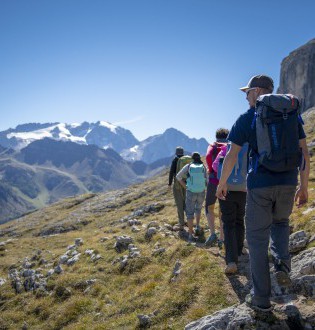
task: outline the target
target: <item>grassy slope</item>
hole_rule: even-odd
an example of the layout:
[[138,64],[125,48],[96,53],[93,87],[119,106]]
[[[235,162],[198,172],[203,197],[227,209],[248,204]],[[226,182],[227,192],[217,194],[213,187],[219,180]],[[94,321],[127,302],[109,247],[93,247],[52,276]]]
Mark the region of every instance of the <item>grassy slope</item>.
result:
[[[236,294],[231,294],[227,278],[223,275],[222,259],[213,255],[218,249],[207,250],[190,246],[184,241],[177,238],[165,237],[160,233],[147,242],[144,237],[145,229],[138,233],[132,233],[130,227],[121,228],[122,224],[116,221],[138,208],[158,201],[166,206],[160,212],[141,218],[143,225],[155,220],[161,223],[176,223],[175,209],[171,191],[167,190],[167,172],[163,175],[140,185],[136,185],[119,193],[114,202],[108,201],[109,194],[81,197],[80,201],[76,199],[68,199],[0,227],[0,230],[13,230],[21,236],[9,244],[1,257],[0,277],[6,278],[10,265],[21,263],[25,257],[31,257],[38,249],[42,250],[43,257],[52,263],[56,262],[76,237],[82,237],[85,244],[78,249],[82,252],[89,248],[96,250],[104,257],[96,263],[91,262],[87,256],[82,255],[78,263],[70,267],[64,266],[65,272],[61,275],[54,275],[48,282],[53,294],[48,297],[37,297],[32,293],[15,294],[8,282],[0,288],[0,309],[1,313],[0,328],[14,328],[13,323],[19,328],[25,320],[32,329],[82,329],[135,328],[138,323],[137,314],[147,314],[158,311],[153,328],[181,328],[188,322],[237,302]],[[141,250],[141,257],[132,261],[124,272],[120,272],[117,265],[111,264],[114,259],[128,252],[118,254],[113,247],[115,241],[114,236],[124,234],[134,237],[136,246]],[[91,221],[88,225],[79,227],[79,230],[45,238],[36,236],[43,227],[56,223],[64,223],[65,227],[78,219]],[[177,258],[182,262],[182,270],[178,280],[171,283],[172,272]],[[164,255],[156,257],[151,256],[154,245],[158,242],[168,250]],[[87,288],[81,283],[89,279],[98,279],[88,292],[83,291]],[[71,296],[66,299],[57,295],[62,288],[70,288]],[[103,208],[110,203],[117,204],[118,208]],[[131,202],[121,207],[119,202],[127,200]],[[104,243],[99,240],[105,236],[111,238]],[[44,275],[51,267],[42,267]],[[5,241],[8,237],[4,236],[0,241]],[[146,193],[141,198],[141,191]]]
[[[93,249],[102,255],[102,259],[95,263],[82,253],[79,263],[69,267],[63,266],[65,272],[60,275],[54,275],[47,281],[52,294],[47,297],[40,297],[31,292],[16,295],[11,288],[9,281],[0,288],[0,329],[10,329],[21,328],[25,320],[31,329],[135,329],[138,324],[137,314],[148,314],[158,310],[157,315],[154,319],[153,329],[179,329],[191,321],[238,302],[237,296],[223,272],[223,261],[216,248],[206,249],[189,246],[185,241],[158,234],[150,241],[144,239],[144,227],[140,233],[132,233],[130,227],[123,228],[119,220],[139,207],[158,202],[166,206],[160,212],[140,218],[145,225],[154,220],[160,223],[176,224],[176,214],[171,191],[166,189],[167,171],[161,176],[124,190],[95,196],[87,195],[62,201],[25,217],[1,226],[0,230],[14,231],[20,236],[7,245],[5,252],[0,252],[0,277],[7,278],[9,267],[14,264],[20,264],[23,258],[32,256],[40,248],[43,256],[49,263],[56,263],[60,256],[65,253],[68,245],[73,244],[75,238],[82,237],[85,244],[78,249],[83,253],[87,249]],[[122,234],[133,236],[135,245],[141,250],[141,257],[131,262],[124,272],[120,272],[117,265],[111,265],[114,259],[128,252],[118,254],[113,247],[115,241],[114,236]],[[305,229],[310,233],[315,233],[315,210],[304,215],[303,212],[310,206],[314,207],[315,188],[314,155],[312,159],[310,185],[310,204],[292,213],[291,221],[296,230]],[[78,226],[78,230],[45,238],[36,236],[42,228],[62,223],[65,227],[79,221],[86,220],[87,225]],[[172,271],[177,259],[182,262],[182,270],[178,280],[171,283]],[[166,253],[158,258],[151,255],[156,242],[167,249]],[[314,119],[306,127],[309,142],[315,139]],[[86,290],[84,280],[97,279],[96,283]],[[64,288],[69,288],[72,294],[68,298],[62,294]],[[109,241],[101,242],[103,236],[109,237]],[[42,266],[44,274],[51,267]],[[10,238],[7,234],[0,239],[4,241]],[[111,205],[116,206],[112,208],[104,208]]]

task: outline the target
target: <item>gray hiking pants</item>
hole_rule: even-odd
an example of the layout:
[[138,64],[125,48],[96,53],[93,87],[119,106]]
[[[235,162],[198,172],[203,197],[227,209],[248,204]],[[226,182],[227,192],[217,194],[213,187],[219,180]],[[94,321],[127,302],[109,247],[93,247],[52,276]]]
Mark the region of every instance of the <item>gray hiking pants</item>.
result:
[[281,262],[285,263],[290,270],[289,239],[290,230],[289,227],[289,217],[292,211],[296,186],[273,186],[271,187],[257,188],[249,190],[247,194],[246,212],[245,216],[246,226],[246,234],[249,250],[250,263],[253,286],[253,303],[260,305],[267,305],[270,303],[271,285],[268,253],[269,240],[270,238],[270,249],[275,263]]
[[173,186],[173,193],[176,205],[177,206],[178,220],[180,226],[184,226],[185,222],[185,217],[184,213],[185,207],[186,189],[179,185],[174,183]]

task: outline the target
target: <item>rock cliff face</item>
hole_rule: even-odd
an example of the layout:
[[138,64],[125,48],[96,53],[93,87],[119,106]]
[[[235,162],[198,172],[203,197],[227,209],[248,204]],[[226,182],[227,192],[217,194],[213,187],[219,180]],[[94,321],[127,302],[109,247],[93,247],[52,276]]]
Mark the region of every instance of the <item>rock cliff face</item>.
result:
[[280,85],[278,89],[278,93],[291,93],[296,95],[302,99],[302,113],[315,105],[315,95],[314,91],[315,85],[315,39],[312,40],[292,52],[285,58],[283,60],[281,64]]

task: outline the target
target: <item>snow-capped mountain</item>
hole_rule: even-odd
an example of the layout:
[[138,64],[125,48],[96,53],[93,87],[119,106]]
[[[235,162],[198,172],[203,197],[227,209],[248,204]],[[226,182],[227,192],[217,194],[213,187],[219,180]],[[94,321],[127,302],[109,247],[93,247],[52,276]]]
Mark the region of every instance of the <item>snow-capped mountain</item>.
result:
[[175,149],[178,146],[182,146],[187,154],[196,151],[200,153],[201,155],[205,155],[208,146],[208,142],[203,138],[199,139],[191,138],[179,131],[173,128],[169,128],[162,134],[156,135],[148,138],[136,145],[131,148],[123,150],[120,154],[124,158],[131,161],[136,161],[141,160],[147,163],[151,163],[163,158],[170,157],[168,156],[174,155]]
[[105,149],[110,148],[114,149],[116,152],[120,152],[124,149],[132,147],[139,142],[130,131],[123,128],[104,121],[99,121],[95,123],[84,122],[80,124],[50,123],[40,124],[26,124],[17,126],[15,129],[10,129],[6,131],[0,132],[0,144],[5,147],[9,147],[18,150],[23,148],[35,141],[47,138],[58,140],[75,142],[76,143],[89,145],[93,144]]
[[60,141],[74,142],[83,145],[95,145],[103,149],[111,148],[121,155],[125,159],[129,161],[140,161],[151,164],[159,160],[173,156],[175,149],[179,145],[183,147],[186,153],[197,151],[204,155],[206,151],[208,144],[204,138],[200,139],[190,138],[183,133],[173,128],[167,129],[164,133],[149,137],[142,141],[138,141],[130,131],[123,128],[104,121],[99,121],[95,123],[87,123],[89,122],[67,124],[63,123],[47,123],[43,124],[33,123],[20,125],[15,128],[0,132],[0,145],[18,151],[28,146],[30,143],[48,138]]

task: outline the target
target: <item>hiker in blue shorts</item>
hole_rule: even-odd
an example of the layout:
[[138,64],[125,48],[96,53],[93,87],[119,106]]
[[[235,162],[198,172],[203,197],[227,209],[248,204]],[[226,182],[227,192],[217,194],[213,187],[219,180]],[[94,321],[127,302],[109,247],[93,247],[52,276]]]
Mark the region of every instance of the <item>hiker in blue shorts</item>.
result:
[[[224,160],[221,177],[217,189],[217,197],[224,200],[227,196],[227,181],[244,143],[248,142],[250,150],[250,166],[247,178],[247,191],[245,220],[246,226],[246,238],[248,243],[253,290],[246,298],[246,303],[253,309],[263,311],[271,310],[270,298],[271,294],[271,284],[268,253],[269,239],[276,277],[281,284],[289,280],[290,265],[289,242],[289,218],[295,201],[298,207],[306,203],[308,199],[308,181],[310,164],[306,138],[298,111],[298,99],[291,95],[273,95],[274,84],[270,77],[263,75],[258,75],[251,78],[247,86],[240,88],[245,94],[251,109],[239,117],[233,126],[227,139],[231,142],[231,147]],[[298,171],[300,175],[300,182],[298,186]]]

